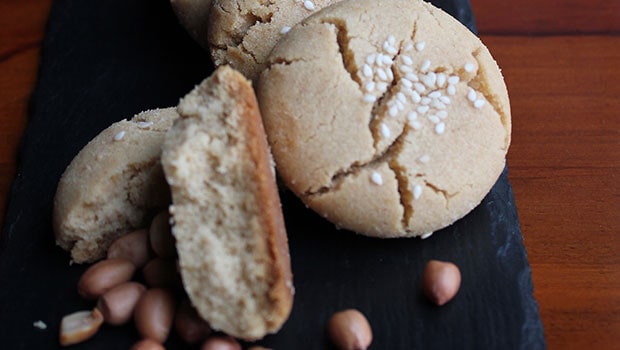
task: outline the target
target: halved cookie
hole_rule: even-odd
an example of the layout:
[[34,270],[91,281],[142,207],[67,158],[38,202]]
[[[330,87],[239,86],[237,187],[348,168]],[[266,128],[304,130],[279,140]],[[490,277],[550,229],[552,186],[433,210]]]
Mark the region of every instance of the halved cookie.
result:
[[197,311],[213,328],[242,339],[253,340],[277,331],[287,319],[292,307],[293,290],[287,239],[269,151],[253,89],[248,81],[238,72],[224,65],[181,100],[177,110],[181,116],[167,134],[161,161],[171,190],[173,203],[170,209],[184,287]]

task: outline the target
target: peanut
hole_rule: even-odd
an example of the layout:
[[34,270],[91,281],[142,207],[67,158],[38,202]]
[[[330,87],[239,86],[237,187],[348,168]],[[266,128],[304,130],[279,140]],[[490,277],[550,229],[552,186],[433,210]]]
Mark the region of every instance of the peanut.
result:
[[159,256],[165,258],[171,258],[175,257],[177,253],[176,250],[174,237],[171,232],[171,228],[169,223],[170,215],[164,211],[155,216],[149,229],[149,237],[153,251]]
[[140,229],[120,237],[113,242],[108,249],[107,258],[124,258],[130,260],[138,268],[144,266],[151,256],[148,238],[148,231],[145,229]]
[[372,341],[372,330],[367,320],[363,314],[357,310],[353,309],[348,309],[335,313],[328,322],[328,333],[331,340],[338,349],[347,350],[364,350],[368,348]]
[[450,301],[457,293],[460,287],[461,279],[460,271],[456,265],[450,262],[446,262],[435,260],[430,260],[426,265],[423,274],[423,293],[434,303],[439,306],[443,305]]
[[194,344],[206,338],[212,331],[208,323],[200,317],[188,299],[184,299],[180,304],[177,310],[174,323],[176,332],[182,340],[189,344]]
[[64,316],[61,322],[60,329],[60,344],[63,346],[73,345],[84,341],[95,335],[103,322],[103,317],[100,311],[96,308],[91,311],[80,311]]
[[143,293],[136,306],[134,312],[134,318],[137,330],[142,337],[152,339],[162,343],[166,340],[170,332],[175,312],[175,300],[171,292],[165,289],[159,288],[152,288]]
[[153,259],[146,264],[142,270],[142,274],[145,282],[149,287],[158,287],[181,288],[181,278],[174,260],[169,260],[159,257]]
[[232,337],[228,336],[215,336],[207,339],[202,345],[201,350],[241,350],[241,345],[237,341],[237,340]]
[[165,349],[162,344],[156,341],[147,338],[140,341],[134,344],[130,349],[131,350],[165,350]]
[[120,325],[124,324],[130,320],[133,314],[134,309],[139,299],[145,290],[146,289],[142,284],[135,282],[126,282],[111,289],[100,297],[97,304],[97,308],[102,312],[105,322],[112,325]]
[[120,284],[130,280],[135,271],[135,266],[131,261],[121,258],[114,258],[103,260],[93,265],[87,269],[81,277],[78,283],[78,293],[86,299],[96,299],[114,287]]

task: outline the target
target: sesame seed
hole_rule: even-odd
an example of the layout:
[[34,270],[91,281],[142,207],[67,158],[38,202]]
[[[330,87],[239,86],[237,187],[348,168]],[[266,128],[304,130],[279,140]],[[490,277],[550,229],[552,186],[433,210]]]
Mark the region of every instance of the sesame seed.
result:
[[447,104],[451,104],[451,100],[450,97],[446,96],[443,96],[443,95],[439,97],[439,99],[442,103]]
[[419,83],[415,82],[417,83],[414,83],[414,87],[417,92],[422,93],[426,91],[426,87],[423,84]]
[[418,118],[418,116],[416,112],[414,111],[412,111],[408,113],[407,118],[409,122],[412,122]]
[[421,71],[424,72],[428,70],[430,68],[431,64],[430,60],[426,59],[422,64],[420,68]]
[[399,100],[395,100],[395,104],[399,111],[400,109],[400,111],[404,110],[404,104]]
[[371,103],[375,102],[376,101],[376,97],[374,95],[370,94],[366,94],[364,97],[364,102]]
[[376,85],[377,90],[379,90],[381,92],[385,92],[387,90],[388,84],[385,82],[377,82]]
[[429,72],[428,74],[424,75],[421,77],[421,81],[428,87],[431,88],[435,87],[436,79],[436,74],[433,72]]
[[397,100],[404,104],[405,103],[407,102],[406,97],[403,92],[398,92],[396,95]]
[[437,111],[436,115],[440,118],[443,119],[447,118],[448,112],[444,110],[439,110],[441,111]]
[[413,60],[407,55],[403,55],[402,57],[401,55],[403,63],[407,65],[411,65],[413,64]]
[[401,78],[400,83],[401,81],[402,85],[409,89],[412,88],[413,84],[411,81],[405,78]]
[[447,80],[446,75],[444,73],[440,73],[438,74],[437,75],[437,86],[439,87],[443,87],[445,84]]
[[419,80],[419,78],[417,74],[413,73],[408,73],[407,75],[406,73],[406,78],[409,80],[413,82],[418,82]]
[[383,59],[384,55],[380,53],[377,53],[376,56],[375,60],[375,64],[379,66],[383,65]]
[[441,109],[442,110],[446,108],[446,105],[441,102],[440,101],[435,99],[435,100],[432,101],[431,106],[437,109]]
[[363,72],[364,76],[368,77],[372,77],[373,73],[371,68],[368,64],[364,64],[363,68]]
[[154,123],[149,121],[147,122],[142,121],[137,123],[137,126],[142,129],[145,129],[152,126],[153,124]]
[[442,95],[440,91],[435,90],[435,91],[430,92],[428,95],[428,97],[433,98],[440,98]]
[[425,154],[426,155],[421,156],[418,160],[422,163],[428,163],[430,160],[430,156]]
[[441,135],[442,134],[445,132],[445,123],[441,122],[437,124],[436,123],[435,130],[436,133]]
[[383,50],[388,53],[391,48],[391,46],[389,42],[387,41],[386,40],[383,44]]
[[377,172],[373,172],[371,175],[371,181],[377,185],[381,185],[383,184],[383,180],[381,174]]
[[401,69],[400,70],[408,75],[409,73],[410,75],[413,71],[413,70],[410,66],[402,65],[398,67]]
[[430,98],[425,96],[426,97],[422,97],[420,103],[423,105],[429,105],[431,103],[431,99]]
[[389,108],[389,115],[392,117],[396,117],[398,114],[398,107],[395,105],[394,105]]
[[432,236],[433,234],[433,232],[428,232],[426,233],[422,235],[421,234],[421,239],[426,239]]
[[375,54],[371,54],[367,56],[366,61],[367,64],[372,65],[374,64],[376,59],[376,55]]
[[424,50],[425,46],[425,42],[424,41],[420,41],[415,44],[415,47],[417,51],[421,51]]
[[441,121],[439,117],[435,115],[429,115],[428,118],[433,124],[437,124]]
[[315,6],[313,2],[309,0],[305,0],[303,4],[306,9],[311,11],[315,10]]
[[449,85],[447,89],[448,94],[451,95],[455,95],[456,91],[455,85]]
[[388,79],[391,81],[395,78],[394,77],[393,73],[391,69],[387,69],[386,71]]
[[386,65],[392,65],[393,63],[393,62],[392,58],[386,55],[383,55],[382,59],[382,63]]
[[408,43],[405,47],[404,49],[405,51],[409,51],[413,49],[413,47],[414,47],[412,43]]
[[423,188],[419,185],[415,185],[414,188],[413,193],[414,199],[418,200],[421,196]]
[[382,68],[378,68],[377,70],[377,74],[380,79],[383,80],[388,80],[388,77],[385,70]]
[[421,124],[417,121],[411,121],[410,124],[414,130],[419,130],[421,128]]
[[290,26],[283,26],[280,31],[281,34],[285,34],[289,32],[291,28]]
[[373,81],[368,82],[365,86],[365,90],[368,92],[370,92],[374,90],[375,88],[375,82]]
[[486,103],[485,100],[481,99],[477,99],[474,103],[474,107],[478,109],[482,108],[485,104]]
[[417,91],[412,90],[411,97],[413,102],[416,103],[420,103],[421,101],[421,97]]
[[123,139],[126,133],[125,131],[121,131],[119,132],[114,135],[114,141],[119,141]]
[[389,35],[387,40],[390,45],[393,46],[395,44],[396,40],[394,36],[395,35]]
[[417,112],[420,114],[425,114],[430,109],[429,106],[425,105],[424,105],[417,107]]
[[381,135],[385,138],[389,138],[391,134],[389,127],[384,123],[381,123],[380,126]]
[[474,102],[476,99],[476,91],[471,88],[470,88],[467,95],[467,99],[472,102]]
[[392,46],[390,46],[386,49],[386,53],[387,52],[392,55],[396,55],[398,52],[398,50]]
[[475,65],[472,63],[469,63],[465,64],[464,68],[466,72],[473,72],[475,68]]
[[458,83],[459,83],[460,79],[459,76],[457,76],[453,75],[448,78],[448,83],[452,85],[454,85]]

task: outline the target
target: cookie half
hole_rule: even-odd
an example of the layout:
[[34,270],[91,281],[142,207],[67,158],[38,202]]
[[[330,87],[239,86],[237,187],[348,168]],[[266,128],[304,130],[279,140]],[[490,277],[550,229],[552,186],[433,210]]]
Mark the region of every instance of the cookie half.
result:
[[176,242],[182,279],[186,291],[200,315],[215,329],[245,340],[254,340],[277,331],[287,319],[292,307],[293,289],[288,245],[275,177],[256,99],[250,83],[238,72],[224,65],[181,100],[177,110],[181,117],[168,132],[163,150],[162,161],[167,180],[171,188],[173,204],[170,209],[174,223],[172,229]]
[[118,237],[135,229],[145,227],[155,213],[167,207],[170,202],[170,195],[160,162],[161,149],[167,130],[178,116],[174,108],[147,110],[130,119],[115,123],[103,131],[87,144],[72,161],[60,179],[54,201],[53,216],[53,226],[57,244],[66,250],[71,251],[72,260],[77,263],[92,262],[104,257],[110,244]]
[[330,6],[304,20],[279,41],[268,58],[268,66],[258,79],[257,92],[266,130],[279,173],[288,187],[310,207],[338,226],[369,236],[382,237],[420,236],[447,226],[465,215],[481,202],[503,170],[510,141],[511,126],[508,94],[499,68],[482,42],[460,23],[438,8],[420,0],[346,0]]
[[308,16],[325,7],[340,0],[273,0],[269,1],[249,0],[213,0],[213,7],[210,13],[208,32],[208,39],[211,55],[216,66],[227,64],[244,74],[249,80],[254,80],[265,66],[266,58],[277,41],[293,26]]

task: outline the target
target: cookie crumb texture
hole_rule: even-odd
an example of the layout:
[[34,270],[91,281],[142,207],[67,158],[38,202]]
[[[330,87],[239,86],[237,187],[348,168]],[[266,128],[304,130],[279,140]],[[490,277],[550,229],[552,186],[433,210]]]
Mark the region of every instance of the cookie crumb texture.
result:
[[211,55],[216,66],[227,64],[244,74],[249,80],[254,80],[265,67],[267,57],[276,42],[296,24],[306,17],[339,0],[271,0],[267,1],[259,0],[213,0],[213,6],[210,13],[208,39]]
[[310,207],[337,225],[368,236],[383,237],[419,236],[446,227],[472,210],[490,190],[504,168],[511,130],[508,94],[499,68],[484,45],[464,26],[444,12],[425,2],[416,0],[345,0],[308,17],[281,39],[268,57],[268,66],[258,80],[257,91],[265,126],[279,172],[286,184]]
[[135,116],[130,120],[124,120],[113,124],[98,135],[85,146],[72,161],[61,177],[54,200],[53,225],[57,244],[66,250],[71,251],[72,261],[79,263],[92,262],[104,257],[109,246],[116,238],[137,228],[144,227],[154,214],[166,207],[170,201],[170,194],[164,176],[160,161],[161,149],[167,130],[178,116],[174,108],[145,111]]
[[254,340],[277,331],[287,319],[292,307],[292,281],[285,228],[267,144],[256,99],[250,83],[239,73],[224,65],[180,101],[178,108],[181,117],[171,129],[166,138],[162,159],[167,180],[171,187],[173,202],[171,209],[174,224],[172,230],[176,238],[179,261],[184,287],[197,311],[214,328],[241,339]]

